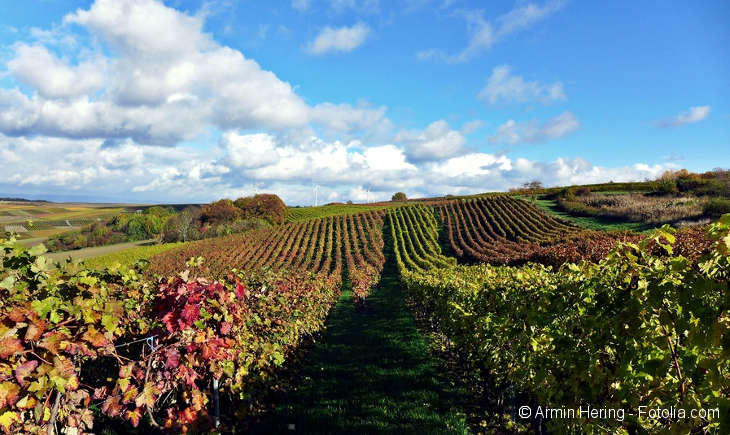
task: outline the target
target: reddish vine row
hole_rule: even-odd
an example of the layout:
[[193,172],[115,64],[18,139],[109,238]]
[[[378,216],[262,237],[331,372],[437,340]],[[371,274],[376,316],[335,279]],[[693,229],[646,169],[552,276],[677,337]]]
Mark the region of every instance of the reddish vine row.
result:
[[204,265],[201,271],[205,276],[220,277],[232,269],[243,270],[259,270],[264,269],[298,271],[306,271],[327,276],[341,276],[345,267],[356,298],[361,299],[367,296],[371,287],[378,281],[385,259],[383,253],[382,227],[384,211],[371,211],[364,213],[320,218],[294,223],[290,223],[274,229],[194,242],[180,248],[156,256],[151,259],[150,274],[168,275],[180,269],[190,257],[204,257]]
[[527,250],[525,245],[535,245],[546,244],[559,237],[575,232],[575,228],[563,224],[543,213],[527,202],[502,195],[465,200],[445,201],[435,206],[446,229],[449,244],[456,255],[470,260],[495,264],[512,264],[520,261]]

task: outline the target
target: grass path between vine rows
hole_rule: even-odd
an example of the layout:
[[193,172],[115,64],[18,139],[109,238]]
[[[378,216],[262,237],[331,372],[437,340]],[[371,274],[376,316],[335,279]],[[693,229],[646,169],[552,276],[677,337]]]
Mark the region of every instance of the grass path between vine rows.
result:
[[404,301],[393,261],[389,256],[379,284],[370,295],[365,310],[358,310],[352,302],[352,294],[346,284],[338,303],[330,315],[326,331],[304,361],[297,386],[277,408],[267,424],[266,432],[313,433],[468,433],[465,419],[458,411],[458,399],[460,395],[439,373],[439,363],[429,353],[427,338],[418,331],[416,323]]

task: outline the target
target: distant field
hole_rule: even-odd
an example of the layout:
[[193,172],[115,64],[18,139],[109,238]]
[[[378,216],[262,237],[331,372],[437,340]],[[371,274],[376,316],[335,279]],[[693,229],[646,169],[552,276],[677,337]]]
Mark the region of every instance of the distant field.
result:
[[150,239],[145,241],[140,241],[116,244],[75,250],[44,254],[44,256],[54,261],[64,262],[69,257],[73,260],[85,260],[90,258],[102,256],[142,246],[147,247],[142,245],[153,243]]
[[124,211],[133,211],[137,205],[115,204],[49,203],[35,202],[16,202],[0,201],[0,231],[5,231],[5,226],[12,227],[22,226],[27,231],[19,234],[19,239],[36,239],[42,237],[49,237],[67,231],[73,230],[100,220],[106,220]]
[[303,207],[289,208],[287,219],[290,222],[296,222],[316,218],[345,215],[355,213],[360,213],[369,211],[382,210],[394,206],[398,204],[389,205],[351,204],[344,204],[340,205],[329,205],[314,207]]
[[91,258],[83,261],[85,265],[93,269],[102,269],[106,267],[110,267],[117,263],[124,266],[129,266],[142,259],[147,259],[154,255],[183,245],[183,243],[168,243],[148,246],[140,246],[127,249],[114,253]]
[[[538,199],[535,203],[536,206],[565,221],[569,222],[586,229],[603,230],[627,230],[637,232],[642,232],[650,230],[657,226],[644,223],[592,217],[573,216],[559,209],[555,200],[542,199]],[[532,202],[532,199],[525,196],[515,196],[526,201]]]

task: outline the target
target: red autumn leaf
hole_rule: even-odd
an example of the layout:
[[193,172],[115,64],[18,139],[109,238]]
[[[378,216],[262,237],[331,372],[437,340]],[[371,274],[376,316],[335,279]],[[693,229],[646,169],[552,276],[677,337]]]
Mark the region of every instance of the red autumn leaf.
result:
[[24,337],[26,341],[35,341],[39,340],[43,333],[46,329],[46,322],[41,320],[37,322],[31,323],[28,327],[26,331],[25,337]]
[[20,389],[18,385],[14,383],[10,382],[4,382],[0,384],[0,408],[4,408],[6,406],[12,406],[17,402]]
[[15,377],[21,387],[25,386],[25,377],[29,376],[37,367],[40,363],[36,360],[32,360],[24,363],[18,366],[15,370]]
[[177,325],[175,313],[171,311],[164,315],[161,320],[166,327],[167,329],[170,333],[174,333],[176,329]]
[[22,352],[24,349],[20,340],[16,338],[10,337],[6,337],[0,341],[0,358],[7,358],[17,352]]
[[171,348],[166,351],[166,367],[172,369],[177,368],[179,365],[180,353],[177,349]]
[[181,317],[184,322],[184,326],[189,326],[196,322],[200,316],[200,305],[193,305],[187,304],[181,313]]
[[108,387],[106,386],[102,386],[102,387],[94,389],[93,398],[95,400],[99,400],[104,399],[107,397],[108,393]]
[[82,339],[87,341],[96,347],[106,347],[109,343],[104,334],[98,331],[92,324],[84,334],[83,333]]
[[65,337],[65,335],[61,333],[57,332],[53,332],[48,335],[39,343],[39,347],[46,349],[50,352],[54,354],[58,354],[61,344]]
[[15,322],[21,322],[25,319],[26,315],[26,310],[20,307],[16,306],[7,314],[8,318]]
[[184,424],[188,424],[194,422],[197,418],[196,419],[196,414],[191,407],[187,407],[183,411],[179,413],[179,419],[180,423]]
[[197,375],[195,371],[185,366],[180,366],[179,369],[179,376],[184,379],[187,384],[192,386],[195,382]]
[[244,298],[246,289],[241,283],[237,282],[236,285],[236,289],[235,291],[236,295],[239,299],[243,299]]
[[134,409],[136,410],[131,410],[126,412],[126,418],[132,423],[134,427],[137,427],[139,423],[142,413],[143,412],[139,409]]
[[112,396],[108,397],[102,405],[102,412],[112,417],[118,416],[122,412],[122,407],[120,403],[120,396]]
[[120,367],[118,377],[121,378],[128,378],[132,376],[132,372],[134,368],[134,363],[130,363]]
[[228,335],[230,332],[232,328],[232,325],[228,322],[222,322],[221,325],[220,329],[220,333],[223,335]]

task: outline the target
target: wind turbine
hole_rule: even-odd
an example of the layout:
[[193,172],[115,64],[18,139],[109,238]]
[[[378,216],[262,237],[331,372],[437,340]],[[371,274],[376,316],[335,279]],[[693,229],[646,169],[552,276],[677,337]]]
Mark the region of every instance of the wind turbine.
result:
[[319,186],[315,184],[314,187],[314,206],[317,207],[318,205],[318,192]]

